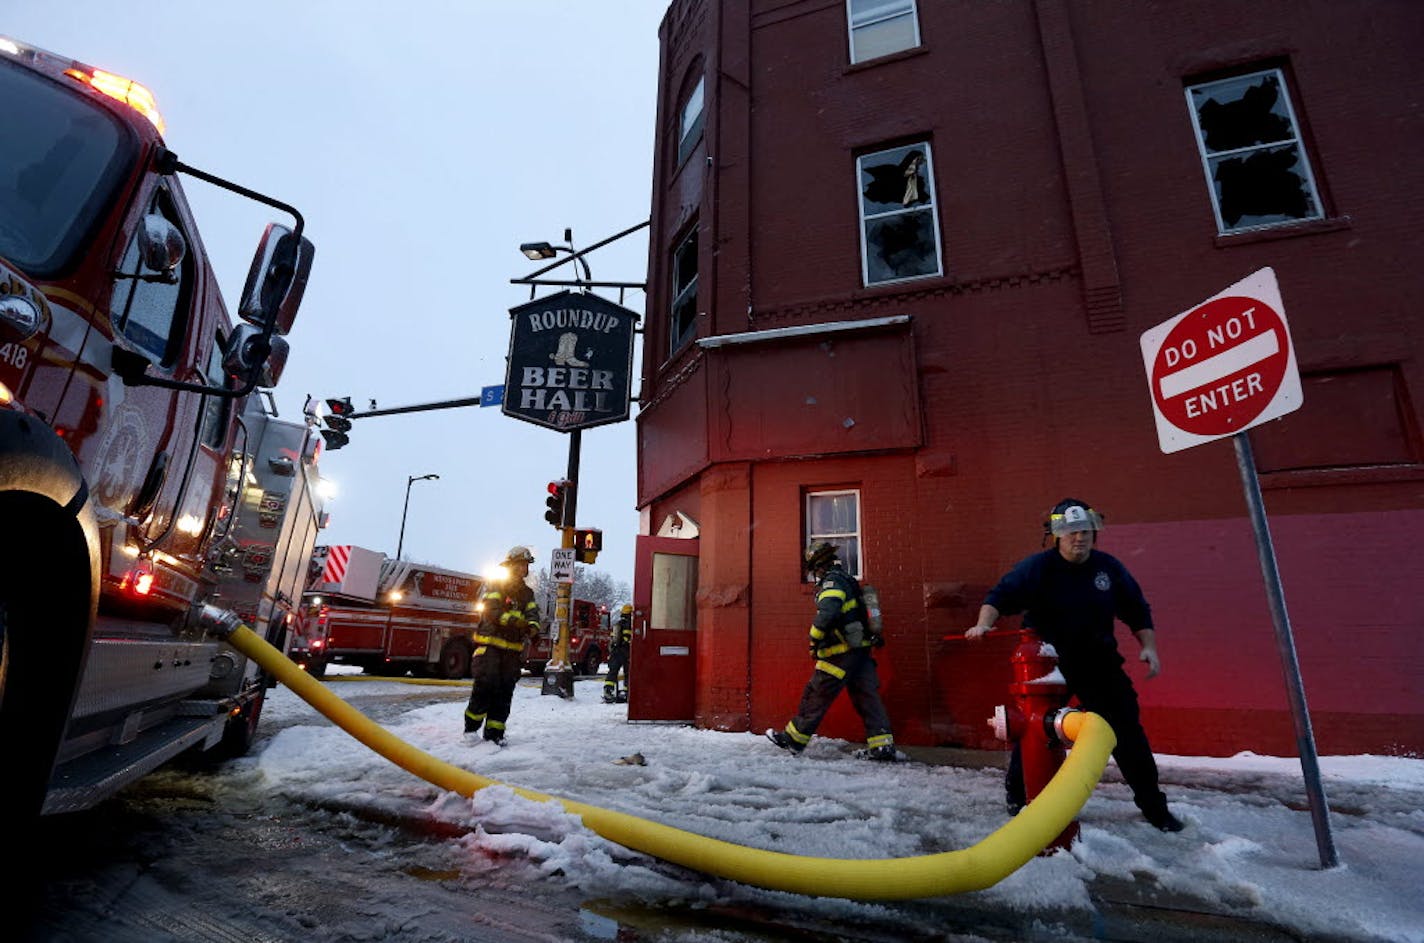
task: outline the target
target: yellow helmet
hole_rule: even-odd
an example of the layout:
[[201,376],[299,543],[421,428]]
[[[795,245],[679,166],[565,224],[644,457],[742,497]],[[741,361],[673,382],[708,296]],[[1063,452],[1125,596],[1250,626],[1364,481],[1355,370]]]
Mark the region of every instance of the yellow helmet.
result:
[[621,609],[621,612],[625,614],[630,614],[634,611],[633,606],[629,604],[625,604]]

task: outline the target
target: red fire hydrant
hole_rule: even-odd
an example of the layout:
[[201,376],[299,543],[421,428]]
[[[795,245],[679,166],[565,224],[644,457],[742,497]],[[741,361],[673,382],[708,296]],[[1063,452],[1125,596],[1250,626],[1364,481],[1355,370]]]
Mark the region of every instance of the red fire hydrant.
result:
[[[999,739],[1019,744],[1024,792],[1027,801],[1032,801],[1059,770],[1066,756],[1065,744],[1055,730],[1055,721],[1066,706],[1069,698],[1066,681],[1058,670],[1056,653],[1051,645],[1038,639],[1031,631],[1023,630],[1019,644],[1011,656],[1014,678],[1009,688],[1015,703],[995,707],[995,717],[989,721]],[[1079,827],[1076,819],[1044,850],[1067,848],[1078,835]]]

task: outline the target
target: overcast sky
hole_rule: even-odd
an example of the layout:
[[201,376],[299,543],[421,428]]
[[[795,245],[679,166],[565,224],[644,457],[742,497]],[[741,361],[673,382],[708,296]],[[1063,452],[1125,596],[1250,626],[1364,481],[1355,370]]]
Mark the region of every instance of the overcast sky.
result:
[[[667,0],[417,2],[397,7],[371,0],[217,3],[153,0],[136,7],[93,0],[6,0],[0,33],[138,80],[152,91],[167,122],[166,142],[183,161],[296,206],[316,247],[314,271],[295,327],[287,370],[275,394],[281,418],[299,421],[306,396],[350,396],[359,410],[477,397],[482,387],[503,384],[509,337],[508,309],[529,300],[529,288],[508,282],[538,268],[517,251],[523,241],[561,242],[566,227],[580,249],[649,218],[659,25]],[[324,457],[320,471],[340,488],[322,543],[350,543],[395,555],[408,477],[435,473],[441,478],[411,486],[404,555],[449,568],[485,572],[514,544],[530,544],[542,569],[558,536],[543,520],[546,484],[568,470],[568,435],[506,417],[496,408],[470,407],[356,421],[350,445]],[[603,528],[606,547],[598,567],[631,586],[635,530],[635,432],[632,420],[583,432],[578,524]],[[282,215],[198,182],[183,181],[231,312],[264,224]],[[641,282],[647,277],[645,230],[588,256],[594,279]],[[642,314],[645,296],[638,290],[623,303]]]

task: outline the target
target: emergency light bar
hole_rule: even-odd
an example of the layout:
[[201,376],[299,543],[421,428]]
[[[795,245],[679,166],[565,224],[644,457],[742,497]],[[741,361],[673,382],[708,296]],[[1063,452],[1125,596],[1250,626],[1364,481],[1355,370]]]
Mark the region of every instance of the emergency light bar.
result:
[[146,87],[129,79],[15,40],[9,37],[0,36],[0,53],[44,63],[53,68],[68,65],[63,70],[65,74],[102,94],[126,104],[150,120],[161,134],[165,132],[166,125],[157,108],[155,98]]
[[150,120],[161,134],[165,132],[166,126],[159,112],[153,95],[146,87],[131,80],[99,69],[89,69],[88,73],[79,68],[65,69],[65,74],[89,86],[102,94],[126,104]]

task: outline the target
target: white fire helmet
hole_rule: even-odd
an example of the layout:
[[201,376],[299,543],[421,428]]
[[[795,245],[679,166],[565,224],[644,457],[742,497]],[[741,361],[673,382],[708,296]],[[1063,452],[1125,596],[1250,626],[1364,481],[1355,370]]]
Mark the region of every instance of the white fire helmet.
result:
[[535,559],[532,553],[528,547],[522,545],[518,545],[510,549],[503,562],[506,565],[519,562],[523,562],[527,564],[532,564]]
[[1051,511],[1047,523],[1047,531],[1055,538],[1081,531],[1091,531],[1096,532],[1102,530],[1104,526],[1102,516],[1085,502],[1070,498],[1059,502]]

